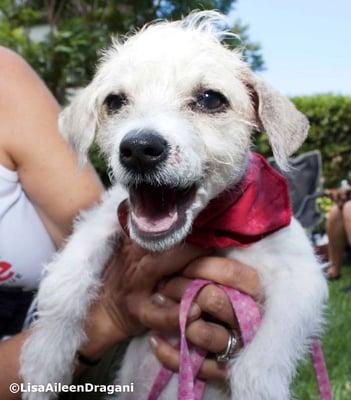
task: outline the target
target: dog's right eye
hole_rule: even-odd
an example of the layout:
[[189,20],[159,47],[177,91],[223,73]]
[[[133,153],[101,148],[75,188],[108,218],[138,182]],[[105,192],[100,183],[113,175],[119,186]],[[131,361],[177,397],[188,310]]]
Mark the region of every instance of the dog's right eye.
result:
[[108,95],[104,101],[105,106],[106,105],[108,113],[113,113],[120,110],[124,105],[128,103],[128,99],[124,93],[119,93],[121,94],[112,94]]

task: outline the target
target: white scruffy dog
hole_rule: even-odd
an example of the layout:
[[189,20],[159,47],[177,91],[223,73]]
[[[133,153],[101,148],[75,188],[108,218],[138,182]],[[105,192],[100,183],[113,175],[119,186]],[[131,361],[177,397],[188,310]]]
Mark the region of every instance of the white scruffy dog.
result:
[[[204,11],[191,14],[181,21],[153,23],[122,42],[116,41],[104,55],[93,80],[62,113],[60,119],[61,131],[83,161],[92,142],[95,138],[108,159],[109,166],[117,183],[105,195],[101,204],[81,215],[75,226],[74,232],[64,248],[47,267],[38,295],[38,322],[23,348],[21,370],[25,382],[42,384],[49,382],[71,382],[75,353],[85,339],[83,327],[89,305],[96,294],[101,274],[121,231],[116,215],[117,204],[129,196],[131,214],[129,221],[130,237],[143,247],[155,251],[163,251],[184,240],[191,228],[193,220],[211,199],[240,180],[244,173],[253,131],[261,127],[267,132],[277,163],[284,168],[288,158],[301,144],[307,135],[308,121],[289,101],[253,74],[237,52],[231,51],[220,43],[229,35],[223,28],[224,17],[213,11]],[[230,395],[221,388],[207,384],[204,399],[266,400],[284,400],[290,398],[289,387],[299,359],[305,354],[312,336],[318,335],[322,321],[323,305],[327,297],[327,285],[308,239],[299,223],[293,220],[290,225],[246,248],[229,248],[219,254],[247,263],[257,270],[261,278],[265,299],[263,320],[256,337],[229,365]],[[135,393],[129,399],[145,400],[159,367],[145,336],[131,342],[120,372],[121,382],[135,381]],[[177,380],[175,376],[160,398],[169,400],[177,398]],[[50,399],[50,394],[28,393],[23,397],[29,400]],[[157,195],[163,196],[167,204],[159,205],[156,213],[153,203]]]

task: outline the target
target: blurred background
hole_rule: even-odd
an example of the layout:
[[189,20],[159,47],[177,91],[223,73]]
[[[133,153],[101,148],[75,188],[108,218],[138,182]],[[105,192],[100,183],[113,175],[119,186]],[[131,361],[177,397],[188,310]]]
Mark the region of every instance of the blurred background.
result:
[[[282,92],[293,97],[293,101],[309,118],[312,126],[309,138],[300,152],[316,148],[322,151],[324,177],[327,186],[339,184],[351,168],[351,99],[351,54],[349,42],[351,38],[351,2],[347,0],[322,1],[314,0],[296,0],[283,2],[279,0],[209,0],[193,1],[149,0],[71,1],[49,0],[0,0],[0,44],[14,49],[28,61],[43,79],[60,103],[64,104],[75,89],[84,85],[92,78],[100,49],[108,46],[111,35],[123,34],[157,18],[167,18],[176,19],[194,9],[217,9],[228,15],[228,22],[232,30],[239,35],[240,40],[232,41],[229,45],[242,47],[246,59],[255,70]],[[266,138],[262,135],[257,144],[264,155],[270,155]],[[108,179],[96,158],[95,162],[106,183]]]
[[[100,49],[109,45],[111,35],[122,35],[156,18],[176,19],[194,9],[216,9],[228,15],[228,25],[240,38],[227,44],[232,47],[240,47],[246,60],[255,71],[279,90],[289,96],[299,109],[309,117],[311,125],[310,134],[300,153],[316,149],[320,151],[322,159],[322,184],[327,188],[339,187],[342,180],[350,179],[351,163],[351,0],[318,1],[314,0],[296,0],[292,1],[270,0],[204,0],[200,1],[152,0],[69,1],[51,0],[0,0],[0,45],[14,49],[29,62],[46,83],[59,102],[64,105],[77,88],[84,86],[93,76]],[[338,400],[351,399],[351,295],[349,288],[351,281],[350,268],[345,268],[343,279],[330,285],[331,297],[328,313],[328,325],[323,341],[333,386],[334,398]],[[318,399],[317,388],[310,362],[306,360],[301,366],[294,388],[297,399]],[[95,146],[91,152],[91,159],[106,185],[109,181],[104,162]],[[316,200],[323,219],[321,230],[333,202],[326,196]],[[271,156],[266,136],[261,135],[256,138],[255,148],[266,156]]]

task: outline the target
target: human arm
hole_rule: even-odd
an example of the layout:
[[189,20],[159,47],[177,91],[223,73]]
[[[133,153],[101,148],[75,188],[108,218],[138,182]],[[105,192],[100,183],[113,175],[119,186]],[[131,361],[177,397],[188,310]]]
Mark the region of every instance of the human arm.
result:
[[[20,393],[11,393],[9,388],[11,384],[21,384],[22,380],[19,373],[20,367],[20,354],[22,346],[30,333],[29,330],[20,333],[6,340],[0,342],[0,396],[1,400],[17,400],[21,399]],[[99,358],[113,346],[117,344],[122,340],[122,336],[118,331],[109,318],[107,318],[102,307],[98,303],[90,313],[89,318],[89,322],[86,329],[87,341],[84,347],[84,351],[87,356],[92,359]],[[80,375],[87,367],[77,362],[75,374]]]
[[57,125],[59,106],[49,91],[31,68],[18,55],[7,49],[0,47],[0,163],[10,169],[17,170],[19,178],[24,190],[39,213],[47,229],[57,246],[62,243],[62,239],[70,233],[73,219],[81,209],[87,208],[99,199],[102,191],[102,186],[93,168],[89,165],[80,170],[77,165],[76,157],[65,142],[59,133]]

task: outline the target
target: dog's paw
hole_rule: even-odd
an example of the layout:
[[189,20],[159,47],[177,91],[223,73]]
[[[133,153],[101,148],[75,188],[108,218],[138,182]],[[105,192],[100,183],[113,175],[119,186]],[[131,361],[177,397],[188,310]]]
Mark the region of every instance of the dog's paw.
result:
[[[24,382],[27,385],[46,385],[50,384],[55,388],[55,383],[70,384],[73,372],[73,367],[76,351],[84,339],[84,333],[80,326],[74,324],[70,325],[62,323],[52,323],[50,326],[45,324],[35,326],[32,332],[23,345],[21,356],[21,367],[20,372]],[[27,393],[22,397],[26,400],[50,400],[56,397],[54,392],[49,393]]]

